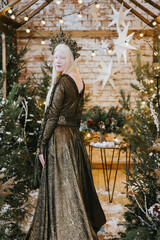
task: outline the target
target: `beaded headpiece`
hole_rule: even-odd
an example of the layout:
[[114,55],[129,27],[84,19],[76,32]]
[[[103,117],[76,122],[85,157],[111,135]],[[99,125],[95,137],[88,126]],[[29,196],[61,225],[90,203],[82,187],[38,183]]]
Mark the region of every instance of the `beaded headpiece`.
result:
[[64,33],[62,29],[60,27],[60,31],[59,33],[55,33],[54,37],[51,40],[51,42],[49,46],[51,51],[52,51],[52,55],[54,53],[54,49],[55,49],[57,45],[61,44],[65,44],[69,47],[73,54],[74,58],[75,59],[79,57],[81,55],[77,52],[83,48],[78,46],[76,41],[71,39],[69,35]]

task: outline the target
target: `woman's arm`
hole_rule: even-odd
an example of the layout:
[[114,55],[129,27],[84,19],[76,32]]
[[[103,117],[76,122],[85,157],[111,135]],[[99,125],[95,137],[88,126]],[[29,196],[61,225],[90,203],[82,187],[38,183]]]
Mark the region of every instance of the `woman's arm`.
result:
[[[50,138],[53,133],[58,121],[60,114],[61,108],[62,108],[65,95],[65,87],[63,79],[59,79],[54,91],[53,95],[53,99],[51,99],[51,102],[47,110],[46,120],[40,143],[39,154],[43,154],[45,145],[47,144]],[[51,96],[52,98],[52,93]]]

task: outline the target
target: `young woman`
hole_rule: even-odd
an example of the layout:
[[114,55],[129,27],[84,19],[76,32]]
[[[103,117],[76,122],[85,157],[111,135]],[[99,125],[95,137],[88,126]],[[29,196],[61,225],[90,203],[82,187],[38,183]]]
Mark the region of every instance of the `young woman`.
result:
[[60,44],[55,47],[54,54],[52,81],[51,86],[46,99],[46,110],[43,127],[40,135],[39,146],[39,159],[43,167],[38,199],[32,225],[27,235],[26,239],[39,240],[98,240],[97,232],[106,221],[104,214],[99,202],[93,182],[90,164],[82,136],[79,130],[84,99],[83,98],[85,85],[80,77],[73,54],[69,46],[65,44]]

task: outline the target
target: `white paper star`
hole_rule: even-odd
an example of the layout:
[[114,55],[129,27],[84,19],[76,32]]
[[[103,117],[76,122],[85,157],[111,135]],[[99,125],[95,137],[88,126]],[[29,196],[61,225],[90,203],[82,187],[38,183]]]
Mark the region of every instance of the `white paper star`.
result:
[[129,49],[136,50],[137,50],[137,49],[129,44],[130,43],[132,38],[134,34],[134,32],[127,36],[129,24],[129,22],[125,28],[124,29],[122,33],[120,29],[119,30],[119,26],[117,29],[119,37],[118,38],[113,40],[114,42],[114,49],[112,53],[112,55],[116,53],[118,59],[118,63],[119,65],[121,60],[122,54],[126,65],[127,61],[127,54]]
[[116,27],[120,27],[121,25],[125,27],[126,25],[124,20],[126,20],[126,16],[130,11],[132,9],[127,9],[127,10],[123,12],[123,4],[122,2],[119,12],[111,5],[112,9],[114,13],[114,15],[107,15],[113,19],[112,22],[107,26],[109,27],[115,24],[118,26]]
[[116,89],[114,83],[113,79],[119,79],[119,77],[114,74],[116,73],[122,68],[120,67],[113,70],[112,67],[112,60],[108,65],[107,67],[106,64],[103,62],[101,62],[101,69],[103,69],[98,71],[101,73],[101,74],[95,82],[102,82],[102,89],[100,90],[103,90],[108,81],[114,89]]
[[107,53],[107,51],[109,43],[107,43],[107,40],[101,40],[101,42],[98,46],[99,48],[99,52],[103,53],[102,52],[105,54]]
[[95,22],[96,21],[98,24],[98,15],[97,17],[98,12],[98,8],[95,7],[95,5],[91,5],[93,6],[91,7],[89,12],[93,18]]

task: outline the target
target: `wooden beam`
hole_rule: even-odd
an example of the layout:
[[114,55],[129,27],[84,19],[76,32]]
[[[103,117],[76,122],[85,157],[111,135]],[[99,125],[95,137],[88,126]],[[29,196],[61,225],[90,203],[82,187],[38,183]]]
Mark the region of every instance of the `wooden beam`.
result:
[[19,23],[16,21],[12,19],[6,15],[2,15],[4,14],[0,15],[0,22],[5,24],[8,25],[12,26],[14,28],[19,28],[21,26],[20,23]]
[[11,34],[13,30],[11,29],[9,29],[9,27],[4,25],[0,23],[0,32],[2,32],[6,34]]
[[127,3],[122,0],[117,0],[118,2],[122,4],[122,2],[124,6],[128,9],[132,8],[131,9],[131,12],[144,22],[151,27],[153,27],[149,20],[144,17],[134,9]]
[[144,11],[154,18],[158,17],[157,16],[157,15],[152,12],[147,8],[145,7],[141,4],[135,0],[131,0],[129,1],[133,3]]
[[[2,33],[2,69],[5,74],[6,72],[7,73],[7,64],[6,49],[6,37],[5,33]],[[3,96],[6,100],[7,94],[7,80],[6,75],[8,74],[6,74],[5,77],[3,85]]]
[[19,13],[15,14],[16,18],[18,16],[29,8],[37,2],[39,0],[32,0],[30,3],[25,6],[19,11],[17,12]]
[[[73,30],[71,31],[63,31],[66,33],[71,35],[71,37],[80,38],[100,38],[104,37],[112,39],[113,37],[117,37],[118,35],[117,31],[115,30],[88,30]],[[58,32],[59,31],[48,31],[42,30],[35,32],[30,31],[32,32],[29,34],[25,32],[27,31],[22,30],[20,31],[16,31],[17,37],[19,39],[27,39],[31,37],[32,37],[33,40],[35,38],[40,39],[38,38],[43,39],[41,38],[47,39],[51,39],[54,35],[54,34]],[[152,29],[150,30],[144,30],[142,31],[145,37],[152,37],[153,35],[153,31]],[[129,30],[128,33],[128,35],[132,33],[133,32],[135,32],[134,37],[139,37],[139,32],[140,34],[141,30]]]
[[11,2],[2,9],[0,11],[0,15],[4,13],[9,10],[9,9],[15,5],[22,0],[15,0]]
[[151,0],[145,0],[145,1],[157,9],[160,10],[160,5],[159,5],[153,1]]
[[[33,17],[43,9],[54,0],[49,0],[47,1],[46,1],[42,4],[28,16],[28,20],[29,20]],[[25,24],[26,22],[24,19],[20,24],[21,26]]]

